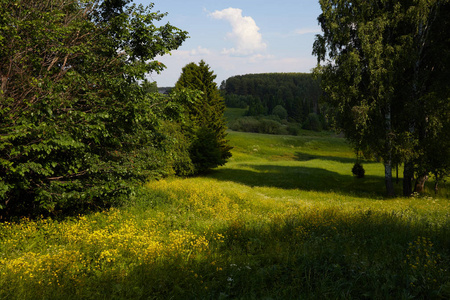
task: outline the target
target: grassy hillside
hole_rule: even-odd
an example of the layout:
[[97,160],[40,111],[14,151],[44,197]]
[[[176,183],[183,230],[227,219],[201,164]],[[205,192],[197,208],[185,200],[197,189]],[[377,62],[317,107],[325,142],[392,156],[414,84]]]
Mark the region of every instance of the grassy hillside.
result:
[[[227,165],[214,173],[211,177],[221,180],[229,180],[252,186],[278,187],[280,193],[284,193],[288,190],[313,191],[326,193],[332,191],[347,195],[373,196],[380,199],[384,194],[384,170],[382,164],[375,162],[365,162],[366,178],[358,179],[352,176],[351,170],[355,160],[355,155],[350,149],[345,140],[328,133],[316,133],[305,131],[306,136],[299,137],[266,135],[235,132],[228,133],[234,147],[233,157]],[[401,182],[395,187],[401,195]]]
[[0,223],[0,299],[294,299],[337,299],[362,298],[375,299],[450,298],[450,201],[445,190],[438,198],[431,194],[414,198],[384,198],[383,169],[380,163],[364,162],[367,177],[359,180],[350,175],[354,160],[353,153],[344,140],[327,133],[291,137],[229,132],[230,143],[234,146],[231,162],[204,177],[166,180],[151,182],[138,193],[127,206],[65,220],[22,220],[16,223]]

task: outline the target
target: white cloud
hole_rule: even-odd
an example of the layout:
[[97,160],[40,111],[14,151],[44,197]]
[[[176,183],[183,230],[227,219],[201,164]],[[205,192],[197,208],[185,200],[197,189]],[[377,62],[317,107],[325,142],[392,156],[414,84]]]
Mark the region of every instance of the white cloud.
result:
[[267,44],[263,42],[261,33],[259,32],[259,28],[251,17],[242,15],[242,10],[240,9],[230,7],[221,11],[216,11],[210,14],[210,16],[216,19],[228,21],[232,27],[232,32],[228,33],[227,37],[235,43],[235,47],[228,49],[224,49],[223,53],[233,55],[250,55],[264,50],[267,48]]
[[271,60],[275,58],[273,55],[266,55],[260,54],[256,54],[252,56],[248,59],[248,62],[253,63],[259,63],[263,61]]
[[321,33],[321,28],[319,27],[310,28],[312,27],[308,28],[303,28],[297,29],[293,32],[297,35],[312,34],[316,34]]
[[204,48],[200,46],[199,46],[195,49],[191,49],[193,50],[189,51],[189,54],[193,56],[210,55],[211,53],[212,52],[208,49]]

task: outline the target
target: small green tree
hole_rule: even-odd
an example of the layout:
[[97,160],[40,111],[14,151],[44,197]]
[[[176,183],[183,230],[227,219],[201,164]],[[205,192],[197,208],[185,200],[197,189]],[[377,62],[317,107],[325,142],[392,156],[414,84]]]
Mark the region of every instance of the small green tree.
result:
[[195,173],[201,173],[218,166],[225,164],[227,160],[231,155],[230,151],[231,147],[227,144],[226,135],[226,124],[223,115],[225,108],[224,100],[221,96],[214,80],[216,76],[207,64],[202,60],[199,64],[191,63],[187,65],[182,69],[182,73],[175,86],[175,91],[179,91],[185,89],[201,91],[201,95],[193,102],[189,103],[185,101],[184,106],[187,113],[189,121],[184,125],[186,132],[192,140],[190,148],[191,159],[195,167]]

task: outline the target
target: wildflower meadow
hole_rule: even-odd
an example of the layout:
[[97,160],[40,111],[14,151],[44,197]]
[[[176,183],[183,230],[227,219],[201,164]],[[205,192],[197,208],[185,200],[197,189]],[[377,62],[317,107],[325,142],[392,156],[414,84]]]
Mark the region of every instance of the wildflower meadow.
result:
[[374,162],[365,162],[366,176],[361,179],[351,176],[352,152],[341,138],[325,135],[289,137],[230,132],[229,137],[234,147],[231,161],[207,176],[183,179],[172,178],[150,182],[136,193],[127,204],[106,210],[62,219],[54,218],[23,219],[0,223],[0,299],[355,299],[445,299],[450,297],[450,204],[445,185],[438,196],[431,193],[410,198],[383,198],[382,166]]

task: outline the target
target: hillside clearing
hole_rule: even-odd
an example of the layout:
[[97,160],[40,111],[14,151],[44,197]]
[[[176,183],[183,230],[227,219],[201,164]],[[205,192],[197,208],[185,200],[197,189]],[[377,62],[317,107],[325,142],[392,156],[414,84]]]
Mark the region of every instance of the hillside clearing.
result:
[[59,221],[47,219],[0,224],[0,299],[167,299],[219,299],[366,298],[375,299],[398,298],[444,298],[450,296],[450,220],[450,203],[448,197],[428,195],[414,198],[384,198],[382,167],[378,162],[364,162],[367,176],[362,179],[353,178],[350,171],[354,160],[352,152],[343,139],[325,133],[314,136],[287,137],[230,132],[229,137],[234,148],[231,161],[205,177],[153,181],[142,188],[127,206]]

